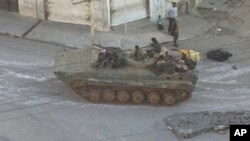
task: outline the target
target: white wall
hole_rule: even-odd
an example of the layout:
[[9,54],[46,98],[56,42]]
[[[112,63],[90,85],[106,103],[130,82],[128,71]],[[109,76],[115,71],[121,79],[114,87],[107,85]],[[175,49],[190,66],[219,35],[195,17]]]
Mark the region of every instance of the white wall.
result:
[[171,6],[172,5],[171,2],[176,2],[178,3],[182,1],[186,1],[184,0],[150,0],[150,17],[152,21],[156,21],[158,17],[158,15],[161,15],[164,19],[166,15],[166,13],[165,15],[167,8],[168,10]]
[[45,11],[44,6],[45,8],[44,1],[45,0],[18,0],[19,6],[19,12],[20,14],[25,16],[34,17],[40,19],[45,19]]
[[145,18],[148,16],[147,7],[147,0],[110,0],[111,16],[111,25],[113,26],[136,20],[140,19]]
[[110,11],[109,7],[108,3],[109,5],[109,0],[95,0],[94,3],[94,20],[95,26],[97,30],[106,31],[108,31],[110,28]]
[[85,0],[84,2],[80,1],[79,2],[75,0],[47,0],[46,5],[46,9],[47,19],[53,21],[57,21],[62,22],[79,24],[90,25],[89,8],[89,2]]
[[164,0],[150,0],[150,10],[149,8],[150,13],[150,17],[152,21],[156,21],[158,17],[158,15],[162,15],[160,16],[165,17],[166,3],[166,1]]
[[[87,0],[19,0],[19,3],[20,15],[22,15],[42,19],[47,19],[51,21],[55,21],[69,23],[88,25],[90,25],[90,12],[89,1]],[[95,26],[97,30],[109,30],[110,24],[109,22],[110,18],[110,12],[108,2],[109,4],[109,0],[94,0],[94,8],[93,12],[94,16],[94,20]]]

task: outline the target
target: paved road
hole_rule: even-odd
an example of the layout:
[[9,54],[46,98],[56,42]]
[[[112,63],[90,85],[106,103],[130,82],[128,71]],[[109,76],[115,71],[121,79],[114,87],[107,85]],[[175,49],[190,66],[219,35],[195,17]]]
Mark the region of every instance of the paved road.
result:
[[[249,41],[243,41],[232,36],[223,36],[219,37],[209,36],[202,36],[197,39],[193,39],[181,42],[179,46],[184,46],[204,52],[211,48],[215,48],[219,46],[225,47],[235,55],[229,61],[224,63],[218,63],[207,60],[203,60],[199,65],[200,77],[197,87],[192,98],[188,101],[172,107],[131,106],[131,105],[124,106],[116,105],[92,104],[80,98],[53,76],[53,69],[54,55],[61,50],[61,47],[31,41],[23,39],[15,39],[0,35],[0,129],[0,141],[70,141],[68,140],[80,141],[153,141],[151,140],[164,141],[168,140],[175,141],[179,140],[165,127],[163,120],[166,115],[182,112],[212,110],[210,111],[223,110],[233,110],[247,109],[250,105],[250,89],[249,85],[250,75],[250,62],[248,61],[250,56]],[[228,135],[221,135],[210,133],[187,140],[188,141],[206,141],[213,140],[228,141]],[[231,69],[232,65],[237,65],[238,70]]]

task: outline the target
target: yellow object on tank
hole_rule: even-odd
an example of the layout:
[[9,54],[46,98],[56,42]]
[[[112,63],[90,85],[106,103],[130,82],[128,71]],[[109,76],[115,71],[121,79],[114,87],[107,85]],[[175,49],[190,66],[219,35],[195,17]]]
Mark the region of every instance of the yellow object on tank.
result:
[[178,51],[186,55],[187,58],[191,59],[196,62],[199,62],[200,60],[200,53],[192,50],[182,49],[178,50]]
[[196,62],[199,62],[200,60],[200,53],[198,52],[196,52],[192,50],[189,51],[190,53],[189,59],[191,59]]

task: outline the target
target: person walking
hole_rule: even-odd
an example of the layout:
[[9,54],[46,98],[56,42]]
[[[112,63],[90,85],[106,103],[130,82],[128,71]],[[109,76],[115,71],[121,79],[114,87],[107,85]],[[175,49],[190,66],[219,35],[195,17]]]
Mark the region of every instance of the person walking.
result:
[[170,9],[168,10],[166,10],[166,16],[169,21],[168,32],[168,34],[171,34],[171,30],[170,32],[172,25],[173,21],[177,18],[178,14],[178,10],[176,2],[172,2],[172,5]]
[[176,19],[174,19],[172,25],[170,29],[171,35],[172,37],[173,35],[173,42],[175,47],[178,47],[177,41],[179,37],[179,21]]

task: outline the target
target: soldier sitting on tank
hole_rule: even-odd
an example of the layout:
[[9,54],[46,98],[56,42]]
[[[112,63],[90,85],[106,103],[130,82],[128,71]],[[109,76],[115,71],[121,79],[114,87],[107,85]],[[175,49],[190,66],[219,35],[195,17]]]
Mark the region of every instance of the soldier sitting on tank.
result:
[[154,67],[153,70],[156,75],[159,75],[165,72],[167,67],[167,62],[166,61],[161,59],[161,60],[156,61],[153,67]]
[[104,49],[99,53],[97,62],[96,67],[100,67],[101,68],[105,67],[111,63],[112,57],[112,52],[110,52],[105,49]]
[[155,61],[152,67],[153,72],[157,75],[159,75],[166,71],[167,66],[166,55],[165,57],[166,53],[167,52],[163,51],[159,54],[155,54],[154,59],[155,57]]
[[182,60],[183,60],[187,66],[189,70],[194,70],[196,66],[196,62],[189,58],[188,58],[186,54],[182,53],[181,61]]
[[146,55],[151,58],[154,57],[155,53],[156,53],[156,54],[161,52],[161,46],[159,42],[158,42],[156,38],[152,37],[154,38],[151,38],[152,43],[150,43],[150,47],[154,47],[146,50]]
[[155,53],[160,53],[161,51],[161,45],[160,44],[154,36],[152,39],[151,37],[152,44],[151,42],[151,46],[152,46]]
[[113,52],[111,62],[109,65],[111,68],[115,68],[125,66],[126,62],[126,60],[122,54],[118,52]]
[[138,45],[137,45],[133,48],[135,48],[135,51],[133,56],[134,58],[134,60],[139,61],[146,59],[145,58],[145,57]]
[[118,57],[116,52],[115,51],[112,55],[111,61],[110,64],[108,64],[109,67],[114,68],[118,67],[119,63],[118,65]]
[[196,62],[191,59],[187,58],[183,58],[182,60],[184,60],[186,65],[187,65],[188,69],[190,70],[194,70],[197,64],[196,63]]
[[185,61],[181,60],[175,67],[175,71],[178,72],[183,73],[188,71],[188,68],[186,64],[185,65]]

